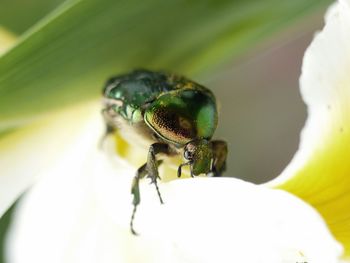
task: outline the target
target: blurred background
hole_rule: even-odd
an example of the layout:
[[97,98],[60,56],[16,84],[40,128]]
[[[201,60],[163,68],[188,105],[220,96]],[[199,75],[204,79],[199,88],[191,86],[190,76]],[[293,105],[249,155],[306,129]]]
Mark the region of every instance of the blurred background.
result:
[[292,24],[282,31],[275,34],[266,40],[259,43],[248,52],[240,56],[222,67],[214,76],[206,76],[204,83],[209,87],[214,90],[220,103],[220,113],[219,126],[215,137],[227,140],[229,144],[228,175],[257,183],[262,183],[270,180],[279,175],[290,161],[298,148],[300,132],[304,125],[307,115],[306,107],[302,100],[299,90],[299,79],[304,52],[312,40],[315,33],[323,27],[323,18],[327,7],[323,6]]
[[[251,44],[249,49],[243,51],[219,65],[210,73],[201,74],[198,80],[196,73],[189,73],[191,77],[213,90],[220,104],[220,113],[219,126],[214,138],[225,139],[229,145],[228,171],[225,175],[232,176],[258,183],[265,182],[279,175],[290,161],[298,147],[300,133],[306,118],[306,108],[299,93],[298,82],[300,74],[303,55],[315,32],[323,27],[323,18],[326,8],[332,1],[322,1],[322,3],[294,19],[290,19],[289,24],[275,31],[266,38],[257,38],[255,42]],[[27,30],[40,21],[65,1],[59,0],[0,0],[0,25],[12,37],[29,35]],[[9,212],[0,220],[0,238],[3,240],[11,213]],[[210,1],[203,1],[203,5],[207,4],[214,4]],[[6,42],[0,37],[0,44]]]
[[310,43],[316,31],[323,27],[323,17],[325,10],[317,10],[317,11],[292,25],[288,29],[257,45],[253,50],[228,64],[213,78],[208,77],[207,86],[213,88],[221,104],[219,127],[215,137],[226,139],[229,143],[228,174],[249,181],[260,183],[265,182],[278,176],[290,161],[298,148],[300,132],[306,119],[307,113],[299,91],[299,79],[304,52]]
[[[290,161],[298,146],[299,134],[306,117],[306,109],[299,94],[298,83],[303,55],[315,32],[322,28],[324,12],[329,1],[324,1],[313,9],[291,21],[282,29],[278,30],[265,39],[255,41],[248,50],[236,55],[234,59],[221,64],[212,74],[204,74],[197,80],[214,91],[220,103],[220,113],[219,126],[215,137],[224,139],[228,141],[230,150],[227,175],[258,183],[265,182],[277,176]],[[0,25],[14,36],[19,36],[24,33],[63,2],[63,0],[0,0]],[[17,13],[20,19],[14,19]]]

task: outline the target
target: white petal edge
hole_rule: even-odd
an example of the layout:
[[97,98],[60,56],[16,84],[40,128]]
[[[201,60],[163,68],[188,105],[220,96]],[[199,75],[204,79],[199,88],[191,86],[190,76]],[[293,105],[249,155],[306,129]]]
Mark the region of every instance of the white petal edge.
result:
[[136,218],[135,227],[141,236],[134,237],[129,231],[129,221],[132,210],[130,188],[132,177],[135,171],[113,156],[98,150],[95,143],[101,132],[100,123],[92,122],[88,131],[78,138],[64,153],[64,157],[52,167],[45,171],[45,176],[29,192],[20,203],[15,216],[7,242],[7,254],[9,263],[33,262],[37,263],[104,262],[235,262],[245,263],[268,262],[299,262],[336,263],[343,249],[332,237],[320,216],[309,206],[295,197],[283,191],[270,189],[230,178],[202,178],[178,180],[160,185],[165,204],[160,206],[154,187],[145,181],[141,184],[142,200]]
[[89,103],[66,109],[58,113],[52,113],[49,117],[22,128],[19,128],[13,132],[0,138],[0,216],[8,209],[21,194],[39,178],[39,175],[59,159],[67,147],[88,129],[86,124],[93,118],[98,118],[99,110],[99,105],[96,103]]
[[325,27],[321,32],[317,33],[313,41],[306,51],[303,59],[302,74],[300,78],[300,88],[302,97],[308,108],[308,118],[301,134],[301,138],[299,148],[292,160],[280,176],[268,183],[269,186],[275,186],[285,182],[292,178],[298,170],[305,166],[317,151],[322,150],[336,133],[349,132],[350,128],[350,116],[349,112],[350,108],[350,40],[350,0],[339,0],[330,7],[326,15]]

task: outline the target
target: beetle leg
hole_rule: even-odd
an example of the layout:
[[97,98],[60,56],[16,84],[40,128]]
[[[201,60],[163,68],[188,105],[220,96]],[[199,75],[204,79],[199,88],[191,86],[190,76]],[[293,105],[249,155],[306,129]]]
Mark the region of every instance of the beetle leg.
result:
[[[191,161],[184,163],[179,165],[177,173],[178,178],[180,178],[182,173],[182,167],[184,166],[191,165]],[[193,178],[192,174],[192,170],[191,173],[191,175]]]
[[141,199],[140,198],[139,181],[147,174],[146,168],[146,164],[144,164],[138,169],[134,178],[133,179],[132,183],[131,192],[133,196],[133,204],[134,206],[131,218],[130,225],[130,229],[132,233],[132,234],[137,235],[133,227],[133,223],[136,212],[137,207],[140,203]]
[[163,143],[155,143],[150,146],[148,154],[147,162],[138,169],[134,178],[132,182],[131,192],[133,196],[133,204],[134,206],[132,214],[130,223],[130,227],[132,234],[137,235],[133,227],[133,224],[137,208],[141,200],[139,186],[139,181],[147,175],[151,179],[151,183],[154,183],[156,187],[157,193],[159,197],[161,204],[164,204],[157,184],[157,179],[160,179],[158,171],[158,166],[163,162],[160,160],[156,161],[156,155],[159,153],[164,153],[168,154],[170,151],[168,145]]
[[195,176],[193,172],[193,167],[194,166],[190,165],[190,174],[193,179]]
[[157,180],[158,179],[160,179],[158,171],[158,163],[156,159],[156,155],[160,153],[170,154],[169,153],[169,147],[167,144],[163,143],[155,143],[150,146],[147,159],[146,168],[148,176],[151,180],[151,183],[154,183],[161,203],[163,204],[163,201],[158,187]]
[[222,174],[226,169],[226,160],[228,152],[227,143],[224,141],[219,140],[215,140],[210,142],[213,154],[213,158],[212,171],[214,175],[214,177],[218,177],[222,175]]

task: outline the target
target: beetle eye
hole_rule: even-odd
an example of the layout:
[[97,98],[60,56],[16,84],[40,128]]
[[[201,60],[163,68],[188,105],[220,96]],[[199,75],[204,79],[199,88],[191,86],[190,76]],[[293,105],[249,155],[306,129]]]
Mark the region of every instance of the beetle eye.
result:
[[188,160],[192,159],[193,155],[193,153],[187,150],[184,152],[184,158]]

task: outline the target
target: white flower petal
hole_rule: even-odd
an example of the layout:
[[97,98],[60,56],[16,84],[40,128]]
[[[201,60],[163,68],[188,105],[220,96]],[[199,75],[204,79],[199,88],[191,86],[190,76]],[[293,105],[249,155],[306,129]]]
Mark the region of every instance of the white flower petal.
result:
[[279,177],[269,184],[278,187],[296,195],[316,208],[323,217],[334,235],[345,246],[345,256],[350,257],[350,144],[350,0],[340,0],[331,7],[326,16],[326,24],[322,31],[318,33],[305,53],[300,81],[301,93],[308,107],[308,120],[302,133],[299,149],[292,161]]
[[222,178],[204,178],[177,180],[169,183],[159,184],[166,204],[160,205],[154,186],[143,180],[141,186],[142,201],[136,215],[135,226],[140,235],[135,237],[130,233],[129,222],[132,209],[130,189],[132,177],[135,171],[116,158],[98,150],[95,143],[103,128],[92,122],[88,131],[64,153],[64,158],[47,172],[46,176],[34,186],[21,202],[16,215],[9,238],[8,255],[10,263],[33,262],[37,263],[74,262],[201,262],[303,262],[332,263],[337,262],[342,247],[333,239],[319,215],[310,207],[298,199],[287,193],[279,190],[273,190],[234,179]]
[[[8,257],[13,263],[30,262],[85,262],[218,262],[323,262],[328,263],[337,262],[342,251],[340,246],[332,237],[320,216],[310,207],[295,197],[282,191],[268,189],[233,179],[201,178],[186,180],[179,180],[160,185],[165,204],[161,207],[153,186],[143,182],[141,186],[142,201],[135,220],[135,228],[142,234],[136,238],[129,233],[129,218],[132,210],[130,190],[131,180],[135,171],[119,160],[108,157],[96,149],[96,140],[100,137],[103,127],[94,122],[85,127],[89,132],[83,135],[63,152],[65,157],[56,162],[55,166],[43,172],[48,175],[35,186],[22,201],[17,212],[8,243]],[[342,87],[348,83],[348,79],[343,68],[348,66],[349,53],[339,51],[334,60],[332,54],[325,52],[327,45],[334,47],[337,43],[340,49],[348,46],[348,15],[349,1],[344,1],[329,12],[326,33],[335,38],[334,43],[323,40],[324,34],[318,35],[317,41],[323,48],[311,46],[305,59],[302,81],[311,85],[308,89],[303,89],[303,95],[310,105],[315,105],[315,109],[310,108],[310,119],[304,132],[302,146],[305,140],[309,140],[304,150],[299,152],[281,180],[295,176],[290,171],[308,163],[315,152],[322,152],[325,148],[319,144],[320,138],[333,132],[333,128],[340,124],[347,132],[349,115],[342,115],[348,109],[346,104],[333,98],[349,98],[349,93],[343,89],[328,89],[330,82],[338,80],[336,87]],[[323,55],[331,61],[323,66],[307,57],[322,57]],[[334,104],[327,105],[339,115],[327,116],[329,108],[324,106],[325,98]],[[310,76],[305,73],[308,68],[319,68],[320,75]],[[326,75],[333,67],[338,67],[334,75]],[[295,187],[300,190],[306,187],[301,182]],[[321,87],[326,93],[318,93],[317,86]]]
[[343,133],[349,133],[350,125],[350,59],[350,0],[336,2],[329,10],[326,16],[326,24],[322,32],[318,33],[306,52],[303,61],[302,74],[300,80],[300,86],[303,99],[308,106],[308,119],[302,133],[299,149],[292,161],[285,171],[272,183],[278,183],[283,182],[295,176],[296,172],[311,162],[311,160],[318,156],[317,152],[323,152],[338,137]]
[[61,156],[63,151],[84,132],[86,131],[86,124],[91,117],[97,118],[99,111],[99,107],[95,104],[85,104],[73,108],[67,109],[59,113],[53,113],[46,119],[42,120],[4,136],[0,140],[0,165],[1,169],[0,176],[0,217],[13,202],[38,178],[39,174],[46,170],[51,165]]

